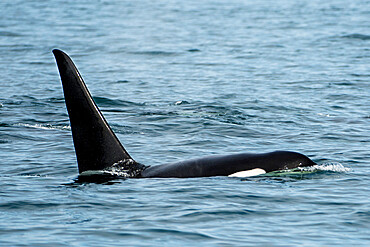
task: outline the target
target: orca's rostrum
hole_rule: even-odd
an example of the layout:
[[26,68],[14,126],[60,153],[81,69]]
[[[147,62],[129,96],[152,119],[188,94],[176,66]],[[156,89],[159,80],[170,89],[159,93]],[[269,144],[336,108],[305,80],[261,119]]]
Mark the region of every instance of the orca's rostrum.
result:
[[66,106],[69,116],[71,126],[74,145],[78,163],[79,173],[91,171],[125,171],[126,177],[144,178],[155,177],[161,177],[165,178],[174,177],[180,178],[201,177],[220,176],[243,177],[275,171],[316,165],[313,161],[306,156],[300,153],[285,151],[278,151],[260,154],[248,153],[210,156],[173,163],[151,166],[146,166],[135,161],[126,151],[110,127],[92,98],[79,72],[69,56],[63,52],[55,49],[53,51],[57,64],[62,82]]

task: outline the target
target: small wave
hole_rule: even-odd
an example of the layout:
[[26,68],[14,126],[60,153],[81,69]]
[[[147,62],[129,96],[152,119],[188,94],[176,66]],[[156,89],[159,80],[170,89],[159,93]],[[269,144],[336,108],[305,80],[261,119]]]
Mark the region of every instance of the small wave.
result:
[[0,203],[0,208],[3,210],[38,210],[48,208],[53,208],[61,205],[57,203],[44,202],[41,200],[36,201],[35,199],[34,201],[28,200],[16,200],[18,201],[4,202]]
[[120,80],[116,81],[116,83],[128,83],[131,81],[127,80]]
[[89,171],[85,171],[78,175],[83,177],[85,176],[87,177],[90,176],[94,176],[101,175],[112,174],[111,172],[103,170],[87,170]]
[[302,167],[296,168],[304,172],[305,171],[310,172],[323,171],[336,172],[341,173],[350,172],[351,170],[352,169],[343,166],[342,164],[333,162],[335,163],[325,163],[320,165],[316,165],[309,167]]
[[144,103],[137,103],[129,101],[122,100],[116,99],[112,99],[105,97],[93,97],[94,101],[100,106],[142,106],[146,104]]
[[351,34],[342,36],[343,38],[354,39],[366,40],[370,40],[370,35],[367,35],[355,33],[353,34]]
[[120,162],[115,163],[111,166],[102,170],[93,170],[85,171],[80,174],[80,177],[91,177],[96,176],[120,178],[133,178],[138,176],[145,167],[145,166],[135,162],[134,160],[130,159],[126,159],[122,160],[118,161]]
[[87,177],[104,176],[110,176],[120,178],[126,178],[130,177],[128,170],[125,170],[117,168],[109,168],[111,169],[103,170],[91,170],[82,172],[79,176],[82,177]]
[[190,104],[188,101],[180,100],[178,101],[177,101],[173,104],[175,105],[179,105]]
[[345,173],[351,171],[351,169],[343,166],[342,164],[338,163],[323,163],[325,164],[316,165],[308,167],[300,167],[292,169],[282,170],[270,172],[266,174],[260,175],[257,177],[264,178],[276,178],[293,179],[293,180],[300,179],[298,180],[305,179],[309,179],[313,178],[312,176],[320,175],[325,174],[330,174]]
[[333,117],[329,114],[323,113],[317,113],[317,115],[325,117]]
[[189,49],[186,51],[191,52],[199,52],[202,50],[194,48],[193,49]]
[[22,36],[21,34],[13,32],[4,31],[0,31],[0,36],[13,37],[18,37]]
[[101,184],[114,184],[119,182],[113,182],[113,180],[121,179],[125,179],[128,177],[127,174],[121,174],[122,176],[115,175],[110,172],[102,170],[93,170],[89,171],[85,171],[79,174],[77,178],[74,179],[72,183],[68,183],[64,185],[70,186],[74,186],[82,184],[90,183]]
[[69,126],[56,126],[48,124],[42,125],[44,124],[30,124],[20,123],[15,125],[20,126],[21,126],[29,128],[34,128],[48,130],[52,129],[55,130],[71,130],[71,127]]
[[176,52],[165,51],[155,50],[150,50],[148,51],[137,51],[129,52],[132,54],[141,55],[158,56],[174,56],[179,54]]

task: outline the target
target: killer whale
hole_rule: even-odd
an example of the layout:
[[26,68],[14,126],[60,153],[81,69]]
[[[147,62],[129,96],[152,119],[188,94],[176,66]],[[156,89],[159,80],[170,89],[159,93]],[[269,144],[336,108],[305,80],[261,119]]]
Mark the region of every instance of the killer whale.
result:
[[90,171],[124,171],[125,177],[140,178],[183,178],[198,177],[227,176],[234,177],[254,175],[280,170],[317,165],[311,159],[304,155],[296,152],[284,151],[278,151],[258,154],[252,153],[246,153],[210,156],[173,163],[150,166],[144,165],[135,161],[128,153],[122,145],[108,124],[103,115],[94,101],[83,80],[77,68],[69,56],[61,50],[54,49],[53,52],[59,72],[62,84],[67,111],[69,116],[78,167],[80,174]]

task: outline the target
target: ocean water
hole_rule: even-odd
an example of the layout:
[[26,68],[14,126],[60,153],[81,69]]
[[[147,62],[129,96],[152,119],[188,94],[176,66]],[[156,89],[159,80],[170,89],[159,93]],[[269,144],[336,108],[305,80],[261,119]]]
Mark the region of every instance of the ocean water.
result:
[[[63,1],[59,0],[41,1],[2,0],[0,4],[0,246],[350,246],[370,246],[370,0],[303,0],[297,1],[279,0],[183,1],[175,0],[153,1]],[[72,57],[104,115],[129,153],[139,162],[152,165],[215,154],[288,150],[304,153],[320,165],[310,170],[267,174],[248,178],[135,179],[115,180],[104,183],[80,183],[68,119],[58,72],[51,51],[55,48],[62,49]]]

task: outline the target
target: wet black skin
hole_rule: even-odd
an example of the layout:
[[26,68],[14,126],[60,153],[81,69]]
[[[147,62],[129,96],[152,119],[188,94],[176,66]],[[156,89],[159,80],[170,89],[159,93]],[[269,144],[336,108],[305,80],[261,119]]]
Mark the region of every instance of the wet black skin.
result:
[[316,164],[306,156],[296,152],[280,151],[275,151],[275,152],[256,154],[246,153],[227,155],[219,155],[206,157],[179,162],[149,167],[142,172],[142,177],[199,177],[222,176],[227,176],[237,172],[259,168],[260,168],[268,172],[299,167],[312,166]]
[[65,100],[70,120],[74,144],[80,173],[91,170],[101,170],[106,169],[118,162],[124,164],[132,170],[133,177],[149,178],[150,177],[174,177],[183,178],[196,177],[227,176],[237,172],[260,168],[268,172],[299,167],[312,166],[316,164],[306,156],[300,153],[285,151],[278,151],[259,154],[247,153],[211,156],[174,163],[152,166],[146,166],[134,161],[121,144],[116,136],[113,132],[92,98],[81,76],[76,67],[68,55],[59,50],[53,50],[58,67],[63,87]]

